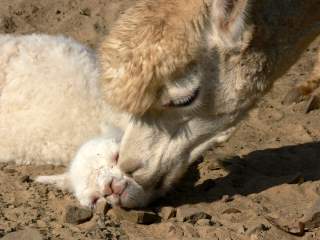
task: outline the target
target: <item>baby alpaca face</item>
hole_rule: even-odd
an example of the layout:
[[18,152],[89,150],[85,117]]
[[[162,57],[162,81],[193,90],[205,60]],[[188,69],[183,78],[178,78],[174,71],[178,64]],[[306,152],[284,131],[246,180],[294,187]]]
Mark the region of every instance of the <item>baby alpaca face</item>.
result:
[[46,176],[41,176],[36,179],[36,181],[49,184],[53,184],[60,188],[66,189],[74,193],[75,197],[79,200],[81,205],[91,207],[93,207],[99,198],[106,198],[110,204],[128,208],[142,207],[149,203],[155,195],[154,192],[143,189],[142,187],[131,178],[127,176],[118,168],[117,163],[119,148],[119,141],[113,138],[98,138],[89,141],[82,146],[71,163],[69,170],[65,173],[60,175]]
[[117,166],[106,171],[102,174],[98,175],[97,180],[99,190],[100,194],[100,197],[105,197],[110,204],[119,206],[127,208],[133,208],[146,206],[150,201],[153,195],[151,191],[145,190],[131,178],[125,176]]

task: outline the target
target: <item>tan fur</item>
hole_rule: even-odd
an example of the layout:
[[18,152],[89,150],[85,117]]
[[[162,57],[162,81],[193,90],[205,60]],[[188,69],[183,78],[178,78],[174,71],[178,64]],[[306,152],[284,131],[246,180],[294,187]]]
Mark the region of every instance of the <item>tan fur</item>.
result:
[[[274,81],[286,71],[312,39],[320,32],[318,0],[267,1],[253,0],[139,0],[136,5],[124,13],[101,45],[100,54],[102,69],[101,82],[97,81],[100,73],[94,58],[89,51],[68,40],[43,37],[12,38],[8,43],[13,51],[4,50],[8,54],[0,54],[0,65],[4,64],[0,79],[1,92],[0,125],[0,143],[1,161],[15,160],[19,163],[67,163],[80,144],[97,135],[106,133],[101,125],[108,121],[121,128],[125,132],[120,146],[118,164],[121,171],[147,193],[157,192],[164,193],[181,177],[190,164],[216,143],[227,140],[238,123],[272,85]],[[1,51],[6,44],[0,44]],[[136,196],[138,201],[144,196]],[[14,45],[17,41],[23,44]]]
[[[103,42],[99,51],[102,68],[102,88],[104,100],[130,119],[124,129],[124,135],[120,148],[119,164],[121,169],[133,178],[146,189],[163,187],[167,189],[178,179],[191,163],[216,142],[227,139],[236,125],[272,85],[275,80],[287,71],[302,51],[320,31],[319,23],[320,19],[317,0],[302,1],[295,0],[291,2],[274,0],[267,1],[249,0],[139,0],[136,5],[124,13]],[[198,96],[195,89],[199,89]]]
[[141,114],[151,107],[160,95],[160,91],[166,81],[172,81],[184,71],[186,66],[197,60],[203,44],[202,33],[205,27],[208,14],[208,6],[206,1],[198,0],[186,0],[178,1],[161,0],[157,1],[141,1],[118,20],[111,32],[102,44],[100,50],[100,57],[103,68],[103,90],[105,94],[107,102],[122,110],[125,110],[135,114]]
[[[196,0],[182,0],[178,1],[164,0],[153,1],[147,0],[140,0],[135,6],[131,8],[119,19],[106,39],[102,42],[99,53],[103,69],[102,73],[103,89],[106,101],[121,110],[140,115],[146,112],[159,98],[166,82],[173,81],[182,76],[189,66],[197,62],[205,49],[208,39],[212,42],[218,41],[230,45],[234,44],[241,34],[244,16],[241,16],[239,21],[239,15],[243,15],[247,7],[247,0],[232,2],[233,6],[238,11],[230,11],[231,6],[224,1]],[[210,8],[221,9],[221,13],[217,14]],[[210,27],[215,24],[215,28]]]

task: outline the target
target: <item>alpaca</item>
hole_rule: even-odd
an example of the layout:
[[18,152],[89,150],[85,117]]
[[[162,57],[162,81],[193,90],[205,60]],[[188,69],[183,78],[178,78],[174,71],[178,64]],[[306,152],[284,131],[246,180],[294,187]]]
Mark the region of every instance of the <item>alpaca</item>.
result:
[[74,155],[79,146],[88,140],[105,132],[106,117],[109,113],[101,102],[101,93],[98,79],[99,75],[98,65],[93,51],[69,38],[61,36],[51,36],[40,34],[34,34],[24,36],[0,35],[0,146],[0,162],[13,161],[19,164],[67,164]]
[[[78,146],[96,136],[103,135],[106,122],[120,128],[124,133],[120,144],[119,157],[117,164],[123,175],[133,180],[146,191],[167,191],[184,173],[190,164],[216,143],[228,139],[238,124],[272,86],[273,82],[284,73],[296,60],[307,45],[320,33],[318,4],[318,0],[301,1],[297,0],[288,1],[222,0],[139,0],[121,15],[101,44],[98,51],[99,61],[99,71],[94,66],[89,73],[96,72],[100,80],[96,82],[97,96],[92,93],[90,84],[81,85],[78,92],[63,80],[64,93],[42,83],[38,84],[30,81],[31,88],[21,94],[18,89],[12,89],[8,96],[21,95],[23,99],[17,98],[12,100],[13,104],[5,104],[10,111],[1,106],[0,113],[0,152],[4,152],[4,160],[17,159],[20,163],[46,162],[63,163],[72,158]],[[66,71],[77,70],[69,75],[74,80],[77,73],[83,74],[87,64],[76,67],[68,62],[80,64],[79,57],[70,57],[62,55],[64,59],[54,64],[47,62],[47,67],[58,66],[50,76],[56,80],[56,76]],[[0,80],[1,98],[8,83],[12,82],[10,73]],[[10,72],[23,72],[26,70],[11,71],[14,53],[6,57]],[[93,83],[81,77],[79,83]]]
[[66,172],[60,175],[44,176],[40,176],[35,179],[36,182],[54,185],[61,189],[67,190],[73,193],[82,206],[93,208],[98,200],[105,197],[110,204],[128,208],[139,207],[143,207],[160,192],[146,191],[133,180],[123,174],[117,165],[117,161],[122,132],[115,128],[110,127],[107,135],[92,139],[82,145],[79,149]]
[[218,141],[228,139],[237,125],[272,86],[273,82],[286,72],[312,40],[320,33],[320,18],[318,0],[302,1],[298,0],[286,1],[270,0],[266,1],[250,0],[139,0],[119,18],[101,44],[98,51],[101,67],[101,89],[104,101],[123,114],[127,114],[131,120],[127,122],[120,148],[118,164],[121,170],[145,188],[169,188],[178,180],[191,164]]
[[33,34],[24,36],[0,35],[0,152],[0,162],[13,161],[18,164],[28,164],[39,165],[43,164],[70,165],[69,170],[64,174],[53,176],[41,176],[37,178],[37,182],[50,183],[73,192],[83,206],[93,207],[98,198],[105,197],[112,204],[129,208],[145,206],[154,197],[162,194],[162,189],[151,189],[143,188],[131,178],[125,175],[117,166],[116,159],[122,133],[108,122],[111,118],[119,127],[124,122],[128,121],[125,114],[119,114],[102,100],[99,81],[99,67],[94,52],[70,38],[62,36],[52,36],[41,34]]

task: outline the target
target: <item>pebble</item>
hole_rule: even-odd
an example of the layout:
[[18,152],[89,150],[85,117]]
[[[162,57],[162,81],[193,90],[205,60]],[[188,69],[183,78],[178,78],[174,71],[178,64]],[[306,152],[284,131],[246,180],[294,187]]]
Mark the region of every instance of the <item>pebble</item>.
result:
[[223,202],[230,202],[234,200],[234,198],[228,195],[223,195],[221,199]]
[[208,165],[208,169],[211,170],[220,170],[221,168],[221,164],[218,163],[220,162],[214,161],[212,159]]
[[184,238],[199,238],[200,236],[199,234],[193,225],[189,223],[183,223],[181,227],[182,227],[183,233]]
[[111,206],[107,201],[106,199],[102,198],[100,198],[97,203],[96,206],[95,210],[95,214],[101,214],[103,215],[107,213],[107,212],[111,207]]
[[210,219],[199,219],[196,223],[197,225],[202,226],[208,226],[212,225],[212,223]]
[[29,228],[27,229],[21,230],[14,232],[9,233],[2,238],[0,239],[3,240],[39,240],[43,240],[43,238],[41,234],[36,230],[34,229]]
[[229,208],[225,210],[221,213],[226,214],[235,214],[240,213],[242,212],[238,209],[234,208]]
[[246,235],[252,237],[249,239],[262,239],[257,237],[259,236],[263,236],[263,232],[264,232],[268,231],[271,227],[264,224],[260,224],[262,223],[254,225],[247,229],[246,234]]
[[48,227],[48,225],[45,221],[41,220],[37,220],[37,222],[36,222],[38,227],[40,228],[44,228]]
[[304,229],[304,230],[311,231],[315,229],[320,227],[320,198],[313,203],[311,207],[310,206],[304,215],[303,220],[301,223]]
[[85,222],[91,219],[93,215],[93,213],[91,209],[82,207],[74,206],[69,205],[69,206],[66,207],[64,213],[64,221],[67,223],[76,224],[80,224]]
[[183,230],[180,226],[175,223],[161,223],[163,224],[159,224],[159,228],[162,232],[166,232],[168,235],[169,239],[171,238],[182,239],[184,234],[183,231]]
[[184,206],[177,209],[176,217],[178,221],[183,222],[188,222],[194,224],[200,219],[211,219],[211,216],[208,214],[196,208],[187,206]]
[[107,214],[112,218],[117,219],[115,220],[121,221],[125,220],[133,223],[140,224],[148,225],[153,223],[160,222],[160,218],[156,213],[149,211],[141,211],[133,210],[127,211],[123,209],[118,207],[113,207],[115,208],[110,209]]
[[28,183],[32,182],[32,180],[29,175],[25,175],[21,177],[20,178],[20,182],[24,183]]
[[176,215],[176,209],[172,207],[162,207],[161,210],[160,214],[162,218],[162,220],[166,221],[170,219],[170,218],[174,218]]
[[15,168],[10,166],[5,167],[3,170],[6,174],[7,173],[11,174],[16,172]]
[[91,15],[91,10],[89,8],[85,8],[80,10],[80,14],[86,16],[90,17]]
[[6,163],[0,163],[0,170],[2,170],[9,164]]
[[320,98],[319,96],[313,95],[308,101],[304,107],[304,113],[306,113],[306,114],[314,110],[316,110],[320,109]]

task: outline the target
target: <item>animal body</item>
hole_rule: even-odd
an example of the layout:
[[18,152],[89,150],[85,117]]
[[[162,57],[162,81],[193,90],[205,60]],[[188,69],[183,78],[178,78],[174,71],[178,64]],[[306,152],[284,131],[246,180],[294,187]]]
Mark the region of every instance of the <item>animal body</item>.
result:
[[[18,58],[13,58],[15,50],[4,56],[6,65],[3,69],[8,69],[12,74],[5,74],[1,79],[0,140],[0,151],[5,161],[17,158],[19,163],[63,163],[71,159],[79,146],[90,139],[104,134],[103,125],[107,122],[119,127],[123,132],[117,164],[124,178],[114,180],[123,184],[125,194],[127,178],[133,181],[146,192],[165,192],[173,186],[185,172],[190,164],[216,143],[227,140],[245,115],[271,87],[273,82],[293,64],[303,50],[320,32],[318,0],[301,1],[253,0],[139,0],[120,16],[98,49],[99,61],[99,71],[95,60],[88,51],[83,50],[84,56],[79,58],[79,52],[84,47],[65,47],[58,58],[54,50],[55,61],[45,61],[49,50],[69,45],[62,41],[55,47],[48,48],[46,43],[40,46],[35,44],[25,45],[24,49],[38,49],[38,56],[44,56],[38,65],[36,56],[25,58],[18,54]],[[47,66],[42,69],[32,68],[34,74],[50,68],[55,69],[45,78],[24,74],[28,80],[14,76],[15,72],[25,72],[26,68],[13,72],[11,67],[20,65],[29,59],[36,66]],[[7,86],[17,81],[16,87],[5,94]],[[47,77],[51,85],[42,84]],[[2,136],[11,136],[4,140]],[[57,86],[62,86],[58,92]]]
[[120,148],[119,161],[120,169],[143,187],[152,188],[170,188],[183,174],[191,163],[217,142],[228,139],[237,125],[256,104],[263,95],[271,88],[274,81],[287,71],[290,66],[297,60],[300,54],[320,32],[319,4],[317,0],[305,1],[296,0],[290,1],[269,0],[265,1],[251,0],[183,0],[179,1],[163,0],[139,0],[120,17],[102,43],[98,52],[101,65],[101,87],[103,94],[103,99],[120,112],[124,113],[128,118]]
[[91,50],[69,38],[61,36],[53,36],[33,34],[24,36],[0,35],[0,144],[1,162],[13,160],[19,164],[67,164],[72,158],[80,145],[90,139],[101,134],[104,130],[105,118],[106,114],[100,100],[101,96],[98,79],[99,73],[95,56]]
[[59,188],[72,192],[79,201],[81,205],[93,208],[98,200],[105,197],[110,204],[128,208],[145,206],[151,199],[157,196],[157,193],[150,191],[145,192],[143,188],[134,181],[123,174],[117,165],[117,161],[122,132],[117,129],[110,127],[106,135],[92,139],[82,145],[79,149],[66,172],[58,175],[44,176],[40,176],[36,178],[37,182],[48,184],[52,184]]
[[[82,205],[92,207],[98,198],[105,197],[112,204],[130,208],[144,206],[153,198],[162,194],[161,189],[151,189],[143,188],[131,178],[124,175],[117,165],[117,159],[122,132],[108,123],[109,118],[114,119],[118,116],[113,116],[116,112],[102,100],[99,81],[99,69],[94,52],[84,46],[69,38],[61,36],[52,36],[41,34],[35,34],[23,36],[0,35],[0,162],[14,161],[18,164],[40,164],[69,165],[67,173],[51,176],[41,176],[37,178],[38,182],[53,184],[60,188],[73,192]],[[115,121],[121,125],[122,118]]]

